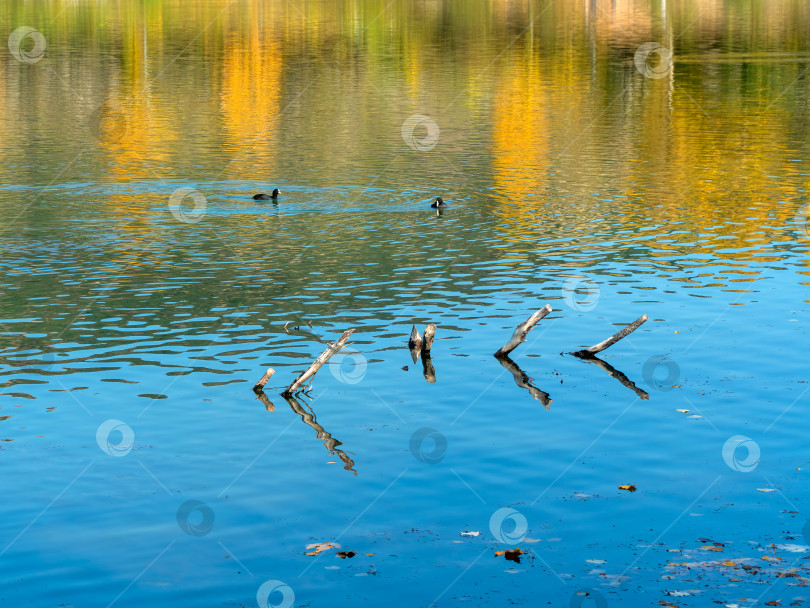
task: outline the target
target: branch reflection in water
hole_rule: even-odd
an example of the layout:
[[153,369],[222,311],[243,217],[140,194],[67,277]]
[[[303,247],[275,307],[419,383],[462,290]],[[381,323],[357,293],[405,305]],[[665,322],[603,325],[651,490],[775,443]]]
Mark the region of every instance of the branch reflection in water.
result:
[[352,471],[356,477],[357,473],[353,468],[355,462],[343,451],[336,447],[343,444],[340,441],[332,437],[317,421],[314,412],[308,405],[309,413],[294,396],[290,395],[282,395],[296,414],[300,415],[304,422],[315,430],[318,438],[323,440],[324,445],[331,455],[337,454],[339,458],[343,461],[345,470]]
[[507,369],[512,374],[516,384],[518,387],[527,389],[533,398],[539,401],[548,411],[552,402],[549,394],[536,387],[532,384],[534,380],[527,375],[508,355],[495,356],[503,367]]

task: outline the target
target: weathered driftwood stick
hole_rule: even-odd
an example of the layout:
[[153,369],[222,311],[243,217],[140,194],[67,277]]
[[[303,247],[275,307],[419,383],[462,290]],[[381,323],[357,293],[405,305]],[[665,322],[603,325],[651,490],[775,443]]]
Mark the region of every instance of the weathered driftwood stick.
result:
[[274,373],[275,370],[272,368],[268,368],[267,370],[260,380],[255,384],[253,388],[254,392],[261,391]]
[[345,331],[336,343],[330,344],[324,352],[301,374],[296,378],[293,382],[281,395],[286,396],[290,395],[305,383],[307,379],[314,375],[326,361],[339,351],[345,344],[350,336],[355,331],[355,327]]
[[498,357],[498,361],[512,374],[515,382],[518,387],[527,389],[534,399],[540,401],[543,406],[548,410],[552,401],[549,394],[532,385],[533,380],[508,356],[504,356]]
[[606,372],[612,377],[616,379],[624,386],[634,391],[641,400],[649,400],[649,394],[645,391],[637,386],[623,373],[605,361],[594,356],[586,357],[586,359],[595,364]]
[[501,357],[506,355],[516,348],[519,344],[525,341],[525,337],[538,322],[547,315],[553,311],[551,305],[546,305],[542,308],[534,313],[524,322],[517,326],[511,338],[495,354],[496,357]]
[[435,369],[432,363],[431,358],[428,353],[423,353],[422,359],[423,365],[423,373],[425,378],[428,383],[436,383]]
[[421,350],[423,342],[421,337],[415,325],[413,325],[408,344],[410,349]]
[[636,320],[619,331],[607,339],[591,347],[571,353],[576,356],[583,358],[589,358],[611,346],[634,331],[648,320],[648,316],[644,314]]
[[436,327],[435,323],[429,323],[426,327],[424,333],[424,339],[421,347],[421,351],[423,355],[429,355],[435,335]]

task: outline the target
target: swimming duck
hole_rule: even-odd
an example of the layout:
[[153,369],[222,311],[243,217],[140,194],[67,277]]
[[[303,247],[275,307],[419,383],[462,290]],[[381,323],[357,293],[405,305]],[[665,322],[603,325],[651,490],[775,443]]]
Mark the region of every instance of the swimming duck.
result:
[[441,197],[438,197],[435,202],[431,203],[431,208],[443,208],[447,207],[447,205],[443,200]]
[[275,200],[281,192],[277,188],[273,190],[272,195],[267,195],[269,194],[263,193],[257,194],[253,196],[253,200],[268,200],[272,199]]

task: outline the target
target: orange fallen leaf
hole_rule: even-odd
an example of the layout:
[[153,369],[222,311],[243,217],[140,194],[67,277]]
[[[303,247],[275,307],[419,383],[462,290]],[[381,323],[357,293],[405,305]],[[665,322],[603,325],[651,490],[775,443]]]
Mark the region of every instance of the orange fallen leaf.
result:
[[371,556],[375,555],[372,553],[368,553],[370,554],[366,554],[366,556]]
[[635,492],[637,489],[635,485],[633,484],[628,484],[626,485],[619,485],[617,489],[624,490],[631,492]]
[[495,556],[503,555],[506,560],[514,561],[515,562],[520,563],[520,556],[525,554],[520,548],[516,548],[511,550],[496,551]]
[[782,558],[777,556],[768,556],[766,555],[761,558],[762,560],[769,561],[782,561]]

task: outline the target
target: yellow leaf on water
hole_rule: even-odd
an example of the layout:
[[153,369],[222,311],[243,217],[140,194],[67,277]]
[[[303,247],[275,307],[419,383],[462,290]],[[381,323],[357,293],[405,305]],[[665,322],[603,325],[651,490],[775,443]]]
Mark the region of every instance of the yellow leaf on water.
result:
[[306,555],[316,555],[324,551],[329,550],[335,548],[340,548],[339,544],[328,542],[322,543],[314,543],[306,546],[306,549],[313,549],[313,551],[307,552]]
[[731,561],[725,561],[727,562],[723,562],[722,565],[728,567],[733,567],[737,565],[735,562]]
[[635,485],[633,484],[628,484],[626,485],[619,485],[617,489],[624,490],[631,492],[635,492],[637,489]]

